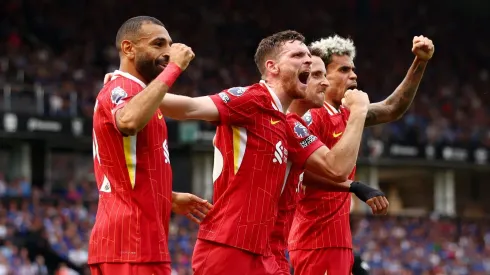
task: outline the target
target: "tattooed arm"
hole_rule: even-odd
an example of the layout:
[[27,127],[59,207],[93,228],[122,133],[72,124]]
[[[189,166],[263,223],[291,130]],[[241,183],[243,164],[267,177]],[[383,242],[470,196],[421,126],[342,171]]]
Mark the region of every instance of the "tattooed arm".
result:
[[392,94],[384,100],[380,102],[370,104],[366,118],[365,127],[372,126],[393,121],[400,119],[410,106],[415,96],[424,73],[428,61],[432,56],[434,52],[434,47],[430,39],[420,36],[414,38],[412,51],[416,56],[404,79]]

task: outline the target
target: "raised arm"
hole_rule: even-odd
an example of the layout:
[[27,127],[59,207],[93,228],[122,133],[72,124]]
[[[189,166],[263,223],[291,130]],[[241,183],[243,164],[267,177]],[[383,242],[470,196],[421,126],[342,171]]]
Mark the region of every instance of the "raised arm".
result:
[[189,120],[191,119],[209,121],[219,121],[219,113],[217,107],[209,96],[197,97],[195,98],[167,93],[159,105],[159,107],[163,115],[177,120]]
[[194,58],[194,54],[190,48],[182,44],[175,43],[171,47],[169,55],[170,57],[170,62],[163,72],[142,91],[135,96],[121,108],[116,111],[115,116],[116,124],[120,132],[126,135],[134,135],[146,126],[146,125],[155,113],[168,90],[181,72],[181,71],[186,69],[190,61]]
[[351,111],[346,127],[342,137],[330,151],[325,145],[323,146],[310,155],[306,162],[306,169],[321,176],[329,179],[335,182],[341,182],[346,181],[356,163],[361,140],[369,102],[367,94],[361,91],[356,90],[350,91],[350,90],[345,93],[344,99],[342,101],[344,106],[348,107]]
[[415,58],[404,79],[392,94],[383,101],[370,104],[366,118],[365,126],[367,127],[394,121],[400,119],[409,108],[416,94],[424,73],[428,61],[432,56],[434,52],[434,46],[431,40],[422,36],[416,36],[413,40],[412,52],[415,54]]

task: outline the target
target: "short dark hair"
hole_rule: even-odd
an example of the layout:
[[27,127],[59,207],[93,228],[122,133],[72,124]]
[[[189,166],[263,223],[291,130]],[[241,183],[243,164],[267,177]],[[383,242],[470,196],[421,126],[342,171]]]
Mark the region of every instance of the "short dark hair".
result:
[[326,56],[322,50],[318,48],[312,47],[308,47],[310,52],[312,56],[316,56],[322,59],[322,62]]
[[159,25],[164,27],[163,23],[159,20],[153,17],[147,16],[138,16],[129,19],[122,24],[117,33],[116,38],[116,49],[120,50],[122,40],[134,40],[136,39],[143,24],[148,23]]
[[277,54],[278,50],[288,41],[296,41],[305,42],[305,37],[297,31],[291,30],[286,30],[274,34],[262,39],[257,48],[254,58],[256,64],[258,69],[262,75],[265,73],[265,68],[264,63],[266,59]]

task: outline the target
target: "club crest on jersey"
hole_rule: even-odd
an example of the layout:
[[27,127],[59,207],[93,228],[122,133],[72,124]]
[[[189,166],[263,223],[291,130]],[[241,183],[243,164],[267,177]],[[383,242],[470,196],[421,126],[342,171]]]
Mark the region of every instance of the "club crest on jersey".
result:
[[125,98],[128,96],[126,92],[120,87],[119,86],[115,88],[114,88],[111,93],[111,99],[112,103],[117,105],[123,103]]
[[229,93],[237,97],[243,95],[243,94],[246,90],[246,88],[244,87],[236,87],[228,89],[228,93]]
[[307,111],[302,118],[308,127],[309,126],[310,126],[313,121],[310,111]]
[[294,131],[296,135],[300,138],[304,138],[308,136],[309,136],[309,134],[308,130],[304,125],[299,122],[296,122],[294,127]]

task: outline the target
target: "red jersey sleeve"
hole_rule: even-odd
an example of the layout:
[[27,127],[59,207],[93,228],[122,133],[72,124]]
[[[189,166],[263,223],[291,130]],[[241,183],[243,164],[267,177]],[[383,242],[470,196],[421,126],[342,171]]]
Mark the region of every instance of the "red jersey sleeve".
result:
[[306,124],[300,117],[294,114],[290,114],[287,118],[288,124],[288,150],[290,160],[296,165],[303,167],[306,161],[310,156],[314,152],[319,148],[324,145],[315,135],[311,133]]
[[109,110],[111,114],[113,124],[116,129],[118,128],[116,122],[115,115],[117,111],[123,107],[137,94],[143,90],[143,87],[137,83],[129,79],[123,77],[119,77],[105,85],[111,85],[107,88],[109,93],[103,103]]
[[249,87],[236,87],[225,90],[217,94],[210,96],[219,111],[220,119],[219,124],[232,125],[242,125],[255,122],[254,117],[257,111],[257,106],[259,106],[259,99],[254,90],[253,86]]
[[321,137],[324,135],[325,127],[326,126],[320,113],[318,109],[313,109],[315,110],[310,110],[306,113],[304,115],[302,118],[305,123],[312,134],[314,134],[317,136]]

